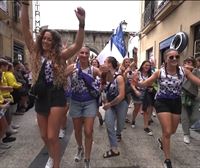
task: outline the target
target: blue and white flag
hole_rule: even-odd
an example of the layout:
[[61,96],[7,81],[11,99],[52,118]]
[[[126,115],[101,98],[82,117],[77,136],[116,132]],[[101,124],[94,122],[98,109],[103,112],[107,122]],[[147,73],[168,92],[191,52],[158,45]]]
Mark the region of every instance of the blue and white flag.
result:
[[123,60],[126,55],[126,47],[124,37],[124,32],[122,31],[122,27],[121,22],[120,24],[117,28],[115,33],[112,34],[111,38],[108,43],[104,48],[99,54],[97,57],[97,58],[100,63],[100,65],[102,65],[107,57],[110,56],[112,56],[116,58],[119,63],[122,63]]

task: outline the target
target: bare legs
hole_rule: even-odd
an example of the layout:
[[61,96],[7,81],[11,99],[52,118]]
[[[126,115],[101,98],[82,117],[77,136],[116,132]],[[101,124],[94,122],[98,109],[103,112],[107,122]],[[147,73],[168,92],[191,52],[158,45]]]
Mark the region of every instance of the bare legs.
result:
[[83,117],[79,118],[73,118],[74,129],[75,131],[75,136],[78,146],[81,147],[82,145],[82,126],[84,126],[85,143],[85,159],[90,159],[90,155],[92,147],[93,135],[93,131],[94,119],[96,118],[92,117],[88,117],[84,118]]
[[41,136],[44,142],[48,149],[49,153],[49,155],[53,158],[54,164],[54,168],[59,168],[60,160],[60,147],[59,138],[58,136],[61,125],[60,121],[61,121],[65,111],[64,108],[65,107],[52,107],[48,116],[48,117],[38,114],[37,115],[38,125],[40,129]]
[[162,139],[163,149],[165,157],[165,159],[170,159],[170,141],[171,135],[175,133],[177,129],[178,125],[180,121],[180,115],[174,114],[167,112],[161,112],[163,113],[158,113],[158,118],[160,122],[162,130]]

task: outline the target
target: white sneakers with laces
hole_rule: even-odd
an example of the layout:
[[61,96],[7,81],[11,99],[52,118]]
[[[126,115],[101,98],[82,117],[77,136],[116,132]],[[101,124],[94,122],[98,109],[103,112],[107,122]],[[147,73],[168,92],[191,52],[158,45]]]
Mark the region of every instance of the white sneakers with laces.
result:
[[65,130],[64,129],[60,129],[59,133],[59,137],[60,139],[64,138],[65,134]]
[[49,157],[46,164],[45,168],[53,168],[53,158]]
[[183,139],[184,143],[189,144],[190,144],[190,136],[188,135],[184,135]]
[[75,162],[77,162],[81,161],[84,155],[84,151],[83,147],[78,147],[78,151],[74,158]]

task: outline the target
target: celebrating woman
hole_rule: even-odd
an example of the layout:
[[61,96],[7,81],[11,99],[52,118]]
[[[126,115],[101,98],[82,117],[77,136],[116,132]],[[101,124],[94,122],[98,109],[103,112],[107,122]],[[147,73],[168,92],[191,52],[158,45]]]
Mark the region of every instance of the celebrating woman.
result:
[[164,52],[164,64],[160,69],[153,73],[151,77],[141,82],[137,82],[138,77],[135,73],[134,79],[136,83],[140,86],[148,86],[152,85],[155,80],[158,80],[158,90],[155,97],[155,108],[161,125],[162,131],[162,137],[157,139],[160,145],[160,148],[164,151],[165,159],[164,164],[165,168],[172,168],[170,157],[170,141],[171,135],[175,133],[177,129],[178,125],[180,121],[181,107],[181,92],[183,83],[185,76],[189,80],[198,85],[200,85],[200,79],[193,75],[192,72],[183,67],[179,66],[179,60],[180,56],[177,50],[173,49],[169,49]]
[[57,31],[48,29],[42,30],[38,36],[36,42],[34,42],[33,37],[30,31],[29,22],[29,13],[28,9],[29,5],[29,1],[22,1],[21,22],[22,26],[22,30],[28,50],[29,50],[32,64],[31,65],[33,81],[33,85],[38,86],[34,88],[37,95],[37,97],[35,105],[35,109],[37,113],[37,117],[38,125],[40,129],[41,136],[44,142],[48,149],[49,154],[49,158],[45,168],[59,168],[60,162],[61,157],[60,150],[59,138],[58,138],[61,120],[65,110],[66,101],[65,97],[64,86],[66,82],[66,77],[64,73],[65,66],[65,60],[73,56],[81,48],[84,38],[85,12],[83,8],[79,7],[74,11],[79,21],[79,28],[74,44],[64,49],[62,48],[61,37]]

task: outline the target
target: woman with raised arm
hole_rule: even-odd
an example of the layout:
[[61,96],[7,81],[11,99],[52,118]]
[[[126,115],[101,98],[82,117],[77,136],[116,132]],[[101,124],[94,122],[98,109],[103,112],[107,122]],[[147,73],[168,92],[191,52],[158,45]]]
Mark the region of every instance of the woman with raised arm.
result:
[[33,79],[34,91],[37,97],[35,104],[35,110],[37,113],[37,117],[38,125],[40,130],[41,136],[44,142],[48,149],[49,154],[49,158],[45,168],[59,168],[61,158],[59,138],[59,130],[61,126],[61,120],[64,114],[66,103],[64,88],[64,86],[66,83],[66,77],[64,71],[66,65],[65,60],[75,55],[76,52],[79,51],[82,45],[84,38],[85,12],[83,8],[79,7],[74,11],[79,21],[79,27],[74,44],[73,44],[67,48],[62,49],[61,36],[57,31],[48,29],[42,30],[38,36],[36,42],[34,42],[32,34],[30,31],[29,22],[29,11],[28,9],[30,1],[22,1],[21,6],[22,4],[21,18],[22,30],[26,44],[30,53],[32,68],[31,66],[32,75]]
[[158,80],[158,90],[155,97],[155,107],[157,114],[159,120],[161,125],[162,131],[162,137],[158,139],[160,147],[164,152],[165,157],[164,166],[166,168],[172,168],[170,157],[170,139],[171,135],[175,133],[177,129],[178,125],[180,121],[181,107],[181,94],[183,82],[186,77],[194,83],[200,86],[200,79],[193,75],[192,72],[183,67],[179,66],[179,59],[180,57],[177,50],[173,49],[169,49],[164,52],[164,64],[160,69],[153,73],[151,77],[150,77],[144,81],[140,82],[137,81],[138,76],[135,73],[134,78],[137,85],[142,86],[148,86],[152,85],[154,81]]

